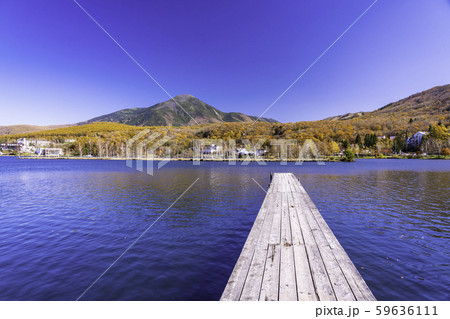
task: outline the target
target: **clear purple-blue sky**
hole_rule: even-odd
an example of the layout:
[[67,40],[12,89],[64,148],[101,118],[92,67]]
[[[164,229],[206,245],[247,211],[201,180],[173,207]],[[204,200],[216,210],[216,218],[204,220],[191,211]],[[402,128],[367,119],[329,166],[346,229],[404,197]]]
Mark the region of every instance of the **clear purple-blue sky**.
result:
[[[115,0],[77,0],[172,95],[191,94],[224,111],[237,111],[259,116],[374,0],[268,1],[231,1]],[[104,33],[88,17],[72,0],[31,1],[27,0],[0,0],[0,125],[25,124],[41,125],[75,123],[124,108],[149,106],[168,99],[164,92]],[[363,110],[371,110],[414,93],[436,86],[450,83],[450,0],[379,0],[372,8],[265,116],[275,118],[282,122],[323,119],[328,116]]]

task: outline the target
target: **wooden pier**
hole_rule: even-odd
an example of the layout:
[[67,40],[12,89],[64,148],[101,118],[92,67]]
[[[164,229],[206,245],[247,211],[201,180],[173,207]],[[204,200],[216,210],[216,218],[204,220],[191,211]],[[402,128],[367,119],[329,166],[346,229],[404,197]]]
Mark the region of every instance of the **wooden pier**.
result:
[[238,260],[222,295],[221,300],[304,300],[308,301],[319,300],[327,301],[340,300],[344,301],[363,300],[376,300],[369,288],[348,256],[324,220],[297,178],[292,173],[275,173],[265,199],[259,212]]

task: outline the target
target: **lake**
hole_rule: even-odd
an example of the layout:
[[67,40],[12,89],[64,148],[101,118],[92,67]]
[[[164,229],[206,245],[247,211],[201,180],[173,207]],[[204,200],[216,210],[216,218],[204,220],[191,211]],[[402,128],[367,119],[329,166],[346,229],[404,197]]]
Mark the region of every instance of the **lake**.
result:
[[[449,250],[450,228],[450,160],[359,160],[354,163],[327,163],[323,167],[311,162],[296,167],[292,162],[285,166],[275,163],[230,166],[220,162],[202,162],[198,167],[189,162],[170,162],[151,176],[127,167],[123,161],[79,160],[29,160],[0,156],[0,300],[76,300],[152,223],[156,222],[123,257],[119,260],[82,296],[81,300],[219,300],[266,194],[253,180],[268,188],[270,172],[293,172],[299,179],[378,300],[448,300],[450,296],[450,255]],[[197,183],[157,221],[157,219],[197,178]]]

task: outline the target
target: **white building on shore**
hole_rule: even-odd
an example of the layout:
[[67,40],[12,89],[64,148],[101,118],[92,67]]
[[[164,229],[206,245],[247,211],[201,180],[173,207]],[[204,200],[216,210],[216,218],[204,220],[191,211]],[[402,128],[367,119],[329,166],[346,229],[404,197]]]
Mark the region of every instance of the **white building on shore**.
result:
[[3,143],[0,145],[0,149],[4,151],[16,151],[22,153],[33,153],[35,148],[31,145],[30,141],[25,138],[21,138],[15,143]]
[[417,148],[419,147],[423,139],[423,135],[424,137],[427,133],[428,132],[419,131],[416,133],[411,137],[407,139],[407,143],[408,147]]
[[4,151],[11,152],[15,151],[19,153],[33,153],[39,156],[60,156],[64,155],[64,150],[61,148],[57,148],[53,147],[54,143],[52,141],[42,140],[29,140],[25,138],[20,138],[14,143],[4,143],[0,144],[0,150]]

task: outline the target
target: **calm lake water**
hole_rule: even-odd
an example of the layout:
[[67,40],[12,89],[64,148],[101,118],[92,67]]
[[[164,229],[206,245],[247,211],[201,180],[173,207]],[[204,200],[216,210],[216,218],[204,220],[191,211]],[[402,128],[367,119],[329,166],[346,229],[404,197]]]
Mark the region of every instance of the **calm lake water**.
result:
[[297,175],[378,300],[450,300],[450,256],[449,249],[450,227],[450,161],[428,160],[360,160],[355,163],[327,163],[324,167],[313,163],[283,166],[276,163],[229,166],[225,163],[202,162],[198,167],[189,162],[171,162],[151,176],[127,167],[123,161],[75,160],[31,160],[0,157],[0,300],[75,300],[118,258],[129,245],[165,211],[180,194],[199,177],[198,182],[83,296],[82,300],[218,300],[231,273],[265,195],[253,178],[266,188],[269,182],[269,172],[292,172]]

